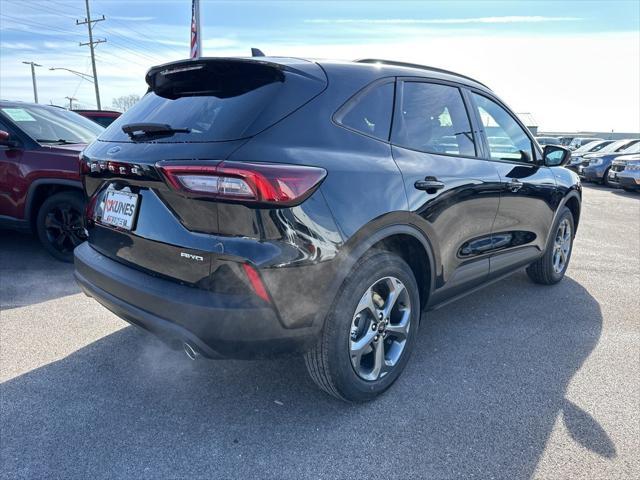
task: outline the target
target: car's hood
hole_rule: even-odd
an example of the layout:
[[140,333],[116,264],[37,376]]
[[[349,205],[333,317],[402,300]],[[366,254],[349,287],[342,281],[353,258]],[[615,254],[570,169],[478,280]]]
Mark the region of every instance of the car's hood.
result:
[[640,162],[640,154],[629,154],[625,155],[617,156],[614,160],[617,162]]
[[594,153],[583,155],[583,158],[587,159],[600,158],[610,156],[614,157],[620,154],[616,152],[610,152],[608,153]]

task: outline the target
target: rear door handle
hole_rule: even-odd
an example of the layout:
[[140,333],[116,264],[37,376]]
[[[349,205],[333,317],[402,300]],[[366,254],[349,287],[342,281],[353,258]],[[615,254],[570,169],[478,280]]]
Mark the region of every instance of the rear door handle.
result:
[[513,178],[507,187],[509,191],[514,192],[514,193],[518,191],[522,188],[524,184],[522,182],[517,179]]
[[423,180],[419,180],[414,183],[414,187],[419,190],[423,190],[429,193],[434,193],[439,190],[445,187],[445,184],[437,179],[437,178],[432,176],[428,176]]

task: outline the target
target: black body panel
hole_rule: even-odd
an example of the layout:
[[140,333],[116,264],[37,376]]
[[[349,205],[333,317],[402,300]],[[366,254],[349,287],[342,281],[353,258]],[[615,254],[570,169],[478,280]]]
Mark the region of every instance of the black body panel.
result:
[[[488,140],[470,98],[471,89],[494,99],[492,91],[474,81],[441,71],[419,70],[408,66],[318,62],[309,71],[321,69],[327,80],[326,89],[278,120],[260,132],[240,140],[204,142],[113,141],[123,136],[107,132],[110,141],[98,140],[83,152],[85,190],[98,210],[106,188],[123,189],[139,195],[137,221],[130,232],[88,221],[89,242],[76,252],[77,276],[83,289],[125,319],[147,329],[194,342],[209,356],[251,356],[269,348],[262,340],[272,339],[276,350],[305,349],[317,335],[340,287],[359,258],[369,249],[392,237],[418,247],[420,265],[411,266],[424,272],[423,305],[433,308],[539,259],[548,244],[554,220],[563,205],[570,205],[578,223],[581,191],[577,175],[562,167],[544,167],[537,145],[531,164],[490,159]],[[328,172],[320,184],[301,203],[286,207],[191,195],[171,187],[159,168],[165,163],[218,167],[226,162],[318,167]],[[392,133],[398,126],[400,84],[407,79],[452,86],[459,90],[464,108],[469,114],[469,131],[461,132],[475,144],[473,155],[422,151],[397,144]],[[395,82],[395,110],[389,139],[379,138],[340,124],[334,115],[357,94],[377,83]],[[250,330],[264,318],[265,330],[257,333]],[[289,60],[270,58],[270,65]],[[515,179],[521,184],[515,192],[511,185]],[[267,292],[260,297],[260,281]],[[117,121],[127,124],[127,113]],[[244,335],[252,345],[242,345]],[[215,325],[224,325],[222,335]]]

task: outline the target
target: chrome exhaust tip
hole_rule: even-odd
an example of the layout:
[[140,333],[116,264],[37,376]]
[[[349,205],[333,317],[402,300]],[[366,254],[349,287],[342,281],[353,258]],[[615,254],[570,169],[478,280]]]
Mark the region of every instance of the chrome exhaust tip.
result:
[[184,351],[188,358],[194,361],[198,358],[199,354],[190,344],[185,342],[183,346]]

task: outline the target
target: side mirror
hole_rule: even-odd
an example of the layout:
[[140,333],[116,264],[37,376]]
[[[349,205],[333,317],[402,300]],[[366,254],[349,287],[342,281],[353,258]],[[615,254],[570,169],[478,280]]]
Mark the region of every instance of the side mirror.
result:
[[4,146],[6,147],[13,148],[19,145],[20,144],[16,141],[11,139],[11,137],[9,133],[3,130],[0,130],[0,146]]
[[567,148],[559,146],[551,145],[545,145],[543,151],[543,157],[544,165],[549,167],[562,166],[566,165],[571,159],[571,151]]

